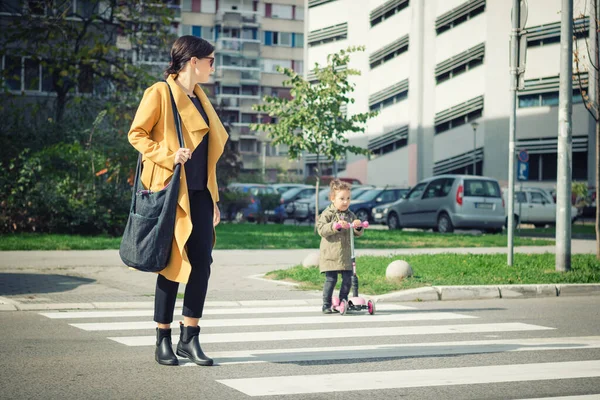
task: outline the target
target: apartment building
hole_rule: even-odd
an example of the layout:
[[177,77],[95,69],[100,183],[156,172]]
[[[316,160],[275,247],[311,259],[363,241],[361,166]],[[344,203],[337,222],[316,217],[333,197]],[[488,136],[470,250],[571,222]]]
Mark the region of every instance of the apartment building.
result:
[[[271,122],[269,116],[262,116],[251,109],[253,105],[259,103],[264,95],[287,97],[290,90],[283,87],[284,76],[276,71],[277,66],[292,68],[299,72],[303,72],[304,24],[304,0],[163,0],[158,2],[173,10],[174,16],[170,28],[173,34],[198,36],[210,41],[216,48],[215,73],[205,88],[229,131],[234,150],[241,154],[244,170],[257,172],[264,169],[272,175],[279,171],[302,172],[302,165],[298,162],[289,162],[284,146],[272,147],[268,138],[260,135],[250,129],[250,124],[260,121]],[[52,90],[50,80],[41,63],[20,56],[0,55],[0,67],[11,71],[9,80],[5,83],[9,90],[32,97],[46,97]],[[117,35],[116,45],[132,63],[147,66],[149,71],[160,78],[170,59],[169,49],[161,43],[144,42],[144,48],[133,51],[129,38]],[[56,12],[55,8],[50,9],[47,2],[12,0],[0,4],[0,16],[10,18],[18,16],[20,12],[27,12],[42,17]],[[79,14],[108,9],[108,3],[88,0],[75,0],[60,3],[67,13]],[[76,93],[95,93],[108,89],[99,82],[88,79],[83,71],[76,89]],[[153,24],[145,24],[143,29],[153,29]]]
[[291,68],[301,73],[303,69],[304,23],[304,0],[292,0],[259,1],[253,0],[184,0],[181,5],[181,18],[180,33],[202,37],[216,46],[215,72],[210,83],[205,86],[222,117],[223,122],[229,129],[234,148],[241,153],[244,171],[260,171],[264,168],[271,175],[280,170],[293,172],[301,171],[301,163],[288,161],[286,150],[283,146],[271,146],[267,137],[251,130],[249,125],[258,121],[272,122],[270,118],[252,110],[253,105],[259,103],[264,95],[288,97],[290,91],[283,86],[284,76],[276,71],[277,66]]
[[[350,66],[361,71],[363,75],[355,78],[355,103],[347,105],[349,114],[379,109],[379,115],[368,123],[367,134],[349,137],[354,142],[373,151],[370,157],[348,155],[342,176],[354,177],[372,184],[413,185],[422,178],[445,173],[476,173],[495,177],[504,182],[508,180],[509,115],[510,111],[508,58],[511,23],[511,2],[506,0],[364,0],[308,0],[308,66],[325,62],[328,54],[351,45],[366,45],[366,51],[353,56]],[[553,187],[556,183],[561,0],[528,0],[529,10],[526,26],[528,47],[524,89],[518,93],[517,128],[517,148],[529,151],[530,182],[541,187]],[[587,87],[587,74],[583,74],[575,81],[573,93],[573,179],[594,183],[595,139],[593,124],[582,103],[579,89]],[[579,49],[585,49],[590,20],[585,14],[586,0],[575,1],[575,35]]]

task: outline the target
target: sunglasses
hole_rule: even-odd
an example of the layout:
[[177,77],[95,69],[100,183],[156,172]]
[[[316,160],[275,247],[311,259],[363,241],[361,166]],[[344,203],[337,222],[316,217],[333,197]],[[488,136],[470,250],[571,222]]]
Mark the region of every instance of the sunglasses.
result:
[[213,57],[203,57],[203,59],[207,59],[210,60],[210,67],[213,67],[215,60],[215,58]]

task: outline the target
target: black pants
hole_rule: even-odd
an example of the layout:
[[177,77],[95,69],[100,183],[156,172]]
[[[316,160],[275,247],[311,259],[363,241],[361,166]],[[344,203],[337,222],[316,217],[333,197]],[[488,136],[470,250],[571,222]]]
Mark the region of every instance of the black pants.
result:
[[[186,245],[188,255],[191,265],[191,272],[185,289],[183,309],[183,316],[194,318],[201,318],[206,297],[212,262],[213,222],[214,205],[209,191],[205,190],[189,191],[193,229]],[[154,321],[158,323],[170,324],[173,320],[174,309],[178,291],[179,283],[170,280],[159,274],[157,280],[155,295],[155,306]]]
[[337,283],[338,273],[342,273],[342,282],[339,295],[340,300],[346,299],[347,301],[349,292],[351,287],[352,271],[342,270],[344,271],[329,271],[325,272],[326,279],[323,290],[323,305],[330,307],[332,303],[332,298],[333,292]]

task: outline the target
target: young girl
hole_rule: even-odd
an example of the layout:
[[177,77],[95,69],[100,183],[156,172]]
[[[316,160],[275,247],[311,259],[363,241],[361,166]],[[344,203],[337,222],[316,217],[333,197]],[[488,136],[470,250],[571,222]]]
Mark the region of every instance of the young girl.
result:
[[332,295],[338,279],[338,273],[342,273],[342,283],[339,296],[340,300],[347,299],[351,285],[352,270],[349,227],[351,223],[356,237],[363,234],[360,220],[357,219],[354,213],[348,210],[350,203],[350,184],[334,179],[330,184],[330,199],[333,203],[326,208],[320,216],[317,225],[318,234],[322,237],[320,245],[320,273],[325,273],[326,279],[323,290],[323,313],[332,314]]

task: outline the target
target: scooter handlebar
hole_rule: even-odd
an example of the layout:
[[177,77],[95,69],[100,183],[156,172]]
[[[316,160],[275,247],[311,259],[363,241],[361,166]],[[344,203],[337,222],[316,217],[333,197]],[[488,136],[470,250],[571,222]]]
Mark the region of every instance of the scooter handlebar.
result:
[[[333,229],[339,230],[343,228],[341,224],[339,222],[335,222],[333,226],[335,228]],[[369,227],[369,222],[367,221],[362,221],[360,227],[367,228]],[[348,224],[346,229],[349,229],[352,225],[353,224]]]

